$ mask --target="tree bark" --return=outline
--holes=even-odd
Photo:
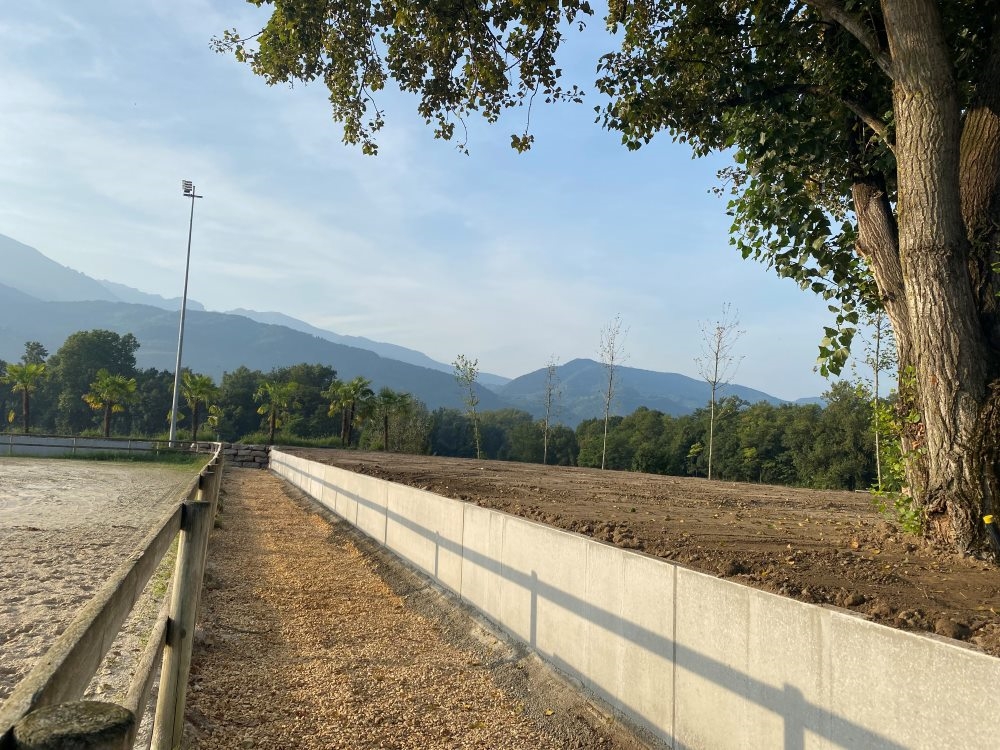
[[[980,533],[979,516],[982,504],[977,421],[987,395],[987,348],[969,275],[969,244],[962,217],[959,182],[960,113],[950,57],[945,45],[939,13],[933,0],[883,0],[883,9],[893,66],[898,192],[899,245],[921,416],[926,428],[927,486],[918,500],[923,506],[928,534],[963,551],[971,549]]]
[[[910,318],[900,257],[899,230],[883,177],[879,175],[864,175],[856,178],[852,188],[854,209],[858,224],[857,252],[866,262],[871,271],[895,337],[899,372],[905,380],[907,373],[916,371],[916,362],[910,330]],[[907,456],[907,484],[912,497],[923,497],[928,484],[923,425],[914,425],[902,419],[903,430],[900,436],[902,452]],[[908,395],[900,388],[901,400],[897,408],[908,411]]]

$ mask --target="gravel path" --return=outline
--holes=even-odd
[[[645,745],[588,703],[517,646],[491,635],[411,572],[407,572],[345,526],[315,513],[301,494],[268,472],[235,469],[227,471],[224,487],[224,512],[213,536],[188,696],[186,746],[193,748],[531,748],[637,748]]]

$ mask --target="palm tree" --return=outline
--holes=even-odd
[[[183,372],[182,393],[192,413],[192,441],[197,441],[197,434],[200,418],[199,407],[203,404],[210,409],[210,402],[215,398],[217,389],[211,377],[207,375],[195,374]]]
[[[8,364],[4,375],[0,380],[11,385],[12,392],[22,394],[22,406],[23,424],[25,433],[30,433],[30,394],[36,390],[39,380],[46,375],[46,364],[33,362],[24,364]]]
[[[329,401],[328,416],[332,417],[339,412],[341,416],[341,426],[340,435],[342,442],[345,432],[345,418],[346,420],[344,396],[346,392],[345,387],[345,383],[335,378],[328,387],[321,395]]]
[[[384,451],[390,451],[389,437],[390,423],[391,419],[397,412],[402,411],[409,407],[412,402],[412,397],[409,393],[393,391],[387,387],[382,387],[374,400],[374,407],[382,422],[382,446]]]
[[[294,398],[299,386],[294,382],[280,383],[268,381],[263,381],[254,395],[254,400],[262,403],[257,410],[258,414],[266,416],[268,424],[268,444],[273,444],[275,431],[295,405]]]
[[[332,417],[339,409],[341,413],[341,443],[346,447],[350,445],[352,441],[354,427],[361,421],[368,410],[374,397],[374,393],[370,387],[371,381],[359,375],[347,383],[334,382],[323,394],[331,400],[328,414]]]
[[[103,410],[103,433],[106,438],[110,436],[110,426],[112,414],[123,412],[126,404],[130,403],[134,399],[137,388],[137,382],[135,378],[128,378],[120,374],[113,375],[106,369],[101,368],[96,374],[96,380],[90,384],[91,391],[81,397],[93,410]]]
[[[205,423],[216,433],[216,440],[219,440],[222,421],[224,417],[224,412],[222,408],[216,404],[213,404],[208,407],[208,416]]]

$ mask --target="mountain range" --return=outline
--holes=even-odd
[[[202,304],[189,300],[184,343],[184,365],[217,379],[242,365],[264,371],[301,362],[328,364],[345,380],[359,375],[369,378],[376,390],[383,386],[412,393],[431,409],[442,406],[461,408],[461,394],[453,376],[453,367],[406,347],[328,331],[284,314],[241,309],[224,312],[207,311]],[[38,340],[53,353],[72,332],[97,328],[134,334],[139,341],[138,366],[173,370],[176,353],[179,298],[168,299],[110,281],[98,280],[49,259],[35,249],[0,234],[0,358],[16,362],[26,341]],[[710,395],[707,383],[683,375],[621,367],[613,412],[626,415],[642,405],[674,415],[686,414],[706,404]],[[603,366],[589,359],[575,359],[557,368],[560,396],[557,419],[569,425],[602,414]],[[540,416],[547,372],[544,368],[513,379],[481,372],[477,388],[482,410],[516,407]],[[752,402],[784,403],[771,395],[733,383],[722,392]]]

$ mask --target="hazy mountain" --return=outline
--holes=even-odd
[[[827,403],[826,399],[820,396],[816,396],[814,397],[805,397],[797,399],[792,403],[799,405],[817,405],[823,407],[825,407]]]
[[[7,236],[0,235],[0,268],[3,272],[0,282],[44,301],[99,300],[115,301],[117,297],[95,279],[51,260],[38,251]]]
[[[337,343],[368,350],[384,357],[452,374],[454,370],[453,366],[436,361],[421,352],[393,344],[375,341],[362,337],[337,334],[331,331],[317,327],[303,321],[279,312],[264,312],[239,308],[229,311],[231,314],[242,315],[258,322],[281,325]],[[479,380],[482,384],[494,390],[510,381],[510,378],[488,373],[480,373]]]
[[[462,407],[452,367],[405,347],[327,331],[281,313],[238,310],[227,313],[208,312],[190,299],[184,346],[184,365],[218,378],[242,365],[261,370],[304,362],[329,364],[344,380],[360,375],[371,379],[376,388],[383,386],[412,393],[433,409],[441,406]],[[173,370],[176,351],[179,298],[169,299],[110,281],[98,281],[55,262],[33,249],[0,234],[0,338],[0,358],[15,362],[22,354],[25,340],[38,340],[54,353],[71,332],[96,328],[134,334],[140,340],[139,366]],[[707,404],[710,387],[703,381],[677,374],[622,367],[619,372],[613,413],[628,414],[642,406],[680,416]],[[561,392],[559,420],[572,426],[603,413],[602,392],[606,384],[603,366],[589,359],[576,359],[558,367]],[[546,371],[541,369],[512,380],[486,373],[480,374],[480,409],[487,410],[514,406],[541,415]],[[745,386],[730,385],[720,395],[735,395],[752,403],[762,400],[777,404],[782,400]],[[800,399],[797,403],[822,403],[822,399]]]
[[[182,301],[181,297],[166,298],[160,295],[147,293],[125,285],[106,280],[99,280],[100,284],[113,294],[121,302],[150,305],[164,309],[179,312]],[[187,310],[206,310],[200,302],[187,298]]]
[[[5,274],[0,280],[8,286],[17,289],[43,301],[79,301],[102,300],[147,305],[170,311],[179,311],[181,297],[170,298],[148,293],[117,282],[94,279],[82,273],[56,263],[37,250],[0,234],[0,268],[5,268]],[[305,322],[279,312],[262,312],[238,308],[230,313],[244,316],[261,323],[280,325],[339,344],[371,351],[383,357],[451,374],[454,367],[436,361],[418,351],[392,344],[374,341],[363,337],[343,335],[313,326]],[[509,378],[489,373],[480,373],[480,383],[488,388],[494,388],[509,382]],[[189,298],[187,304],[188,311],[205,311],[204,305]]]
[[[690,413],[707,404],[710,398],[710,388],[706,382],[675,373],[666,373],[620,366],[616,371],[616,385],[612,413],[626,415],[643,406],[676,416]],[[607,386],[607,373],[600,363],[587,359],[575,359],[557,368],[558,384],[560,391],[558,420],[573,426],[586,419],[603,416],[603,394]],[[543,403],[546,380],[546,369],[541,369],[512,380],[496,392],[519,408],[538,416],[544,413]],[[722,397],[734,395],[751,403],[766,401],[773,404],[786,403],[780,399],[760,391],[736,384],[726,386],[720,393]]]
[[[370,351],[341,345],[282,326],[258,323],[244,316],[202,311],[189,311],[186,323],[183,356],[184,365],[220,380],[224,371],[232,371],[242,365],[265,372],[273,368],[304,362],[326,364],[336,369],[340,378],[349,379],[359,375],[370,378],[376,390],[383,386],[412,393],[432,409],[442,406],[461,408],[461,393],[452,375],[379,356]],[[38,340],[53,353],[72,332],[97,328],[135,334],[141,345],[136,357],[140,367],[173,370],[176,354],[178,320],[175,312],[151,306],[105,301],[71,302],[46,302],[0,284],[0,358],[14,362],[22,355],[25,340]],[[487,388],[480,388],[480,408],[487,410],[510,406]]]

